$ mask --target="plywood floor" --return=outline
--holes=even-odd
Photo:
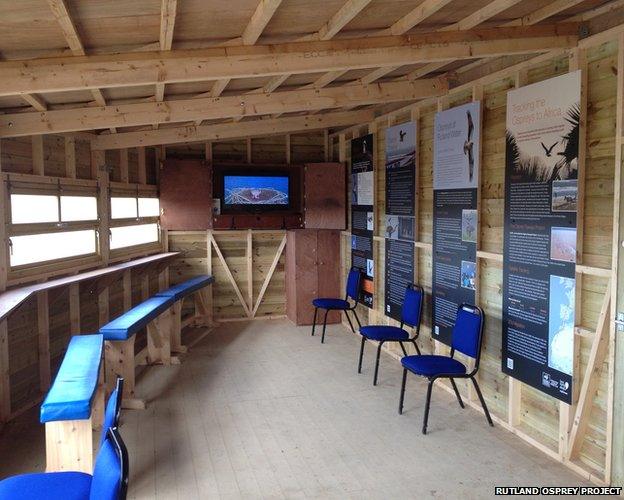
[[[471,409],[461,410],[455,400],[443,390],[434,391],[428,436],[420,434],[425,392],[424,381],[409,377],[404,416],[397,415],[401,371],[397,361],[382,354],[379,386],[371,387],[374,347],[367,347],[363,375],[355,374],[359,340],[340,326],[330,327],[325,345],[310,337],[308,328],[296,328],[286,321],[259,321],[252,323],[230,323],[210,333],[188,355],[181,366],[151,368],[141,377],[137,392],[149,400],[148,410],[123,412],[121,431],[131,455],[130,499],[277,498],[487,498],[493,496],[493,485],[585,485],[579,477],[502,429],[488,427],[482,415]],[[43,431],[36,423],[36,412],[31,412],[9,426],[0,437],[0,478],[21,471],[43,469]]]

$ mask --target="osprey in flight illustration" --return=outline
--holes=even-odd
[[[474,164],[473,145],[472,136],[474,129],[474,125],[471,114],[469,110],[467,110],[467,116],[468,128],[467,137],[464,143],[463,150],[464,154],[468,156],[469,172],[469,180],[471,183],[474,175]]]
[[[546,147],[542,141],[541,144],[541,145],[545,152],[546,156],[547,157],[551,157],[553,148],[557,145],[559,141],[554,142],[549,148]]]

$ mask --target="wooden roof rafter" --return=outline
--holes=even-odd
[[[240,43],[243,45],[254,45],[273,16],[283,0],[260,0],[259,3],[241,36]],[[216,80],[210,92],[211,97],[219,97],[230,82],[230,77]],[[201,124],[200,120],[197,125]]]
[[[172,47],[175,22],[177,11],[177,0],[161,0],[161,13],[159,39],[159,47],[161,51],[169,51]],[[155,101],[160,102],[164,101],[165,87],[165,83],[157,83],[155,91]],[[157,124],[153,124],[153,128],[157,128]]]
[[[51,10],[58,23],[61,28],[64,37],[72,53],[77,56],[85,56],[86,52],[83,44],[66,4],[64,0],[47,0]],[[100,89],[91,87],[90,91],[96,103],[100,106],[106,106],[106,100]],[[111,133],[115,133],[116,129],[110,128]]]

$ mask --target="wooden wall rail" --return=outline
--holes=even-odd
[[[165,280],[159,279],[176,256],[177,252],[167,252],[135,260],[7,291],[0,294],[0,425],[41,401],[50,384],[53,375],[71,335],[94,332],[114,315],[129,307],[140,300],[151,291],[156,291]],[[134,292],[140,289],[145,290],[139,296]]]

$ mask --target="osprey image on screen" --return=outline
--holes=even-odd
[[[249,176],[243,175],[235,176],[224,176],[224,196],[226,205],[289,205],[289,180],[288,176]]]

